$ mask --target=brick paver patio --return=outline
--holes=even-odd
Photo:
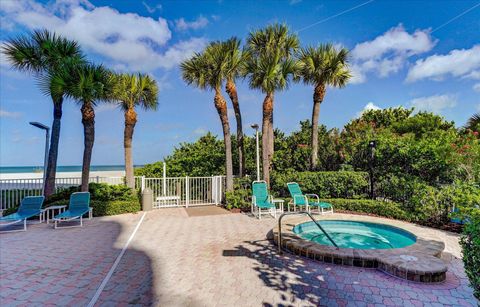
[[[162,209],[148,213],[129,247],[97,301],[96,306],[137,305],[181,306],[313,306],[317,305],[340,306],[444,306],[477,306],[478,301],[474,299],[460,260],[454,257],[449,262],[446,282],[441,284],[418,284],[397,279],[373,269],[363,269],[316,262],[288,254],[280,256],[266,236],[276,220],[266,218],[260,221],[241,214],[188,217],[184,209]],[[84,228],[54,230],[44,225],[32,225],[26,233],[0,234],[0,306],[26,305],[30,306],[41,305],[85,306],[89,303],[142,215],[132,214],[111,217],[99,218],[87,222]],[[446,250],[458,257],[458,245],[451,235],[433,230],[440,238],[445,237]]]

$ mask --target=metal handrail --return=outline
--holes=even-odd
[[[291,212],[283,213],[279,218],[278,227],[279,231],[278,238],[278,243],[279,253],[282,254],[282,239],[281,222],[283,217],[287,215],[291,215],[300,214],[308,215],[310,218],[325,235],[330,241],[334,246],[338,248],[338,246],[333,240],[330,236],[323,228],[313,217],[311,214],[305,211],[299,211],[297,212]]]

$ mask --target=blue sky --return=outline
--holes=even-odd
[[[480,111],[480,1],[310,1],[304,0],[268,1],[98,1],[64,0],[60,1],[2,0],[0,4],[1,42],[35,28],[46,28],[79,41],[89,58],[96,63],[102,63],[118,71],[142,71],[153,75],[160,85],[159,107],[156,112],[140,112],[134,138],[134,158],[136,165],[160,160],[180,142],[192,141],[208,131],[221,135],[221,127],[213,103],[213,94],[184,85],[178,67],[179,62],[193,52],[201,50],[206,43],[235,36],[245,39],[250,31],[274,22],[286,22],[298,35],[303,46],[329,42],[351,49],[351,65],[355,77],[344,90],[329,89],[321,109],[320,122],[330,127],[340,127],[366,109],[402,106],[437,112],[461,126],[474,112]],[[28,121],[38,121],[50,125],[52,118],[51,101],[41,94],[31,76],[11,70],[3,55],[0,59],[0,165],[42,165],[43,136],[39,130],[28,125]],[[123,164],[123,114],[107,104],[97,108],[95,145],[92,164]],[[300,120],[311,118],[312,87],[293,83],[288,90],[277,94],[275,102],[275,126],[288,132],[297,128]],[[60,144],[59,165],[81,165],[83,138],[79,106],[73,101],[65,101]],[[249,123],[260,122],[262,93],[252,90],[240,79],[238,89],[246,134],[252,134]],[[231,116],[231,131],[235,131],[235,119]]]

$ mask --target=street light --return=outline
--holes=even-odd
[[[257,181],[261,180],[260,179],[260,166],[259,147],[259,125],[257,124],[253,124],[252,123],[251,128],[255,129],[256,133],[256,155],[257,173]]]
[[[374,191],[374,172],[375,154],[375,150],[377,145],[377,141],[375,140],[371,140],[368,145],[370,150],[370,173],[369,171],[370,179],[370,195],[371,199],[374,199],[375,198]]]
[[[44,158],[43,175],[43,179],[42,194],[44,194],[45,187],[46,183],[46,172],[48,164],[48,160],[49,142],[49,135],[50,129],[49,127],[38,122],[30,122],[31,125],[46,131],[44,132],[46,133],[45,152]]]

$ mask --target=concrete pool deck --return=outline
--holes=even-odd
[[[131,305],[184,306],[373,306],[391,305],[395,306],[478,306],[463,269],[457,235],[428,228],[423,229],[445,243],[445,249],[453,256],[447,259],[448,270],[445,283],[439,284],[419,284],[397,279],[376,270],[321,263],[287,253],[280,256],[275,246],[265,237],[277,221],[272,218],[258,220],[243,214],[231,214],[189,217],[183,208],[173,208],[148,212],[96,302],[96,306]],[[26,305],[33,306],[84,306],[90,303],[143,215],[140,213],[98,218],[85,222],[84,228],[54,230],[46,225],[30,225],[27,232],[0,234],[0,306]],[[334,217],[349,217],[342,213]]]

